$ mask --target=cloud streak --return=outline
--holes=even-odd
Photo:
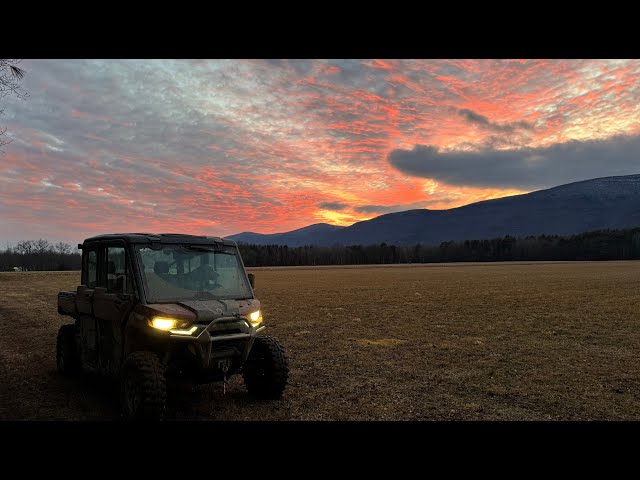
[[[378,215],[403,211],[414,209],[426,208],[425,202],[417,202],[419,203],[409,204],[385,205],[363,205],[355,207],[354,210],[361,213]]]
[[[466,121],[473,124],[477,124],[490,130],[503,133],[512,133],[517,130],[531,130],[535,127],[530,123],[524,120],[502,124],[492,122],[485,116],[479,114],[469,109],[461,109],[457,111]]]
[[[348,208],[348,206],[346,203],[336,202],[321,202],[318,206],[322,209],[326,209],[330,210],[339,211]]]
[[[469,185],[481,187],[511,187],[530,189],[604,176],[636,174],[640,171],[640,135],[618,136],[605,140],[572,141],[544,147],[503,150],[488,149],[477,151],[440,151],[437,147],[418,145],[411,150],[396,149],[390,153],[388,159],[392,166],[406,174],[419,177],[432,178],[453,185]]]

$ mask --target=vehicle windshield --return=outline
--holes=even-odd
[[[244,299],[253,297],[237,249],[229,246],[213,245],[171,245],[163,244],[159,249],[145,246],[138,246],[137,251],[142,269],[142,274],[147,301],[151,303],[158,302],[175,302],[191,300],[224,299]]]

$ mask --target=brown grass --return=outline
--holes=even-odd
[[[232,378],[223,397],[221,383],[200,387],[192,392],[178,392],[171,397],[168,416],[172,419],[258,420],[262,419],[349,420],[507,419],[530,420],[563,419],[640,419],[640,278],[638,262],[447,265],[375,268],[255,269],[258,290],[269,331],[285,344],[291,363],[290,385],[281,401],[257,402],[247,396],[241,378]],[[110,382],[62,378],[55,370],[55,338],[58,327],[68,320],[56,313],[56,291],[76,288],[78,273],[0,273],[0,419],[118,419],[117,399]]]

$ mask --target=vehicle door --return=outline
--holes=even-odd
[[[123,326],[134,305],[136,297],[135,281],[132,273],[131,262],[128,250],[124,241],[117,240],[105,242],[104,257],[104,267],[102,271],[104,288],[96,288],[93,297],[93,309],[96,320],[99,343],[99,362],[101,371],[111,374],[118,373],[122,361],[124,340],[123,339]]]
[[[83,244],[81,285],[77,288],[76,304],[78,309],[79,317],[77,336],[82,367],[85,372],[96,372],[98,368],[98,339],[96,323],[93,313],[93,296],[96,288],[100,287],[100,281],[101,259],[103,255],[103,248],[99,242],[93,242]]]

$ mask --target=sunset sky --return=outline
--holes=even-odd
[[[28,99],[1,98],[0,126],[8,129],[3,138],[13,140],[0,155],[0,243],[39,238],[76,243],[93,234],[127,231],[176,232],[224,236],[245,231],[268,233],[286,231],[320,222],[346,225],[385,213],[418,208],[441,209],[601,176],[640,173],[640,60],[69,60],[23,60],[20,65],[26,72],[22,85]]]

